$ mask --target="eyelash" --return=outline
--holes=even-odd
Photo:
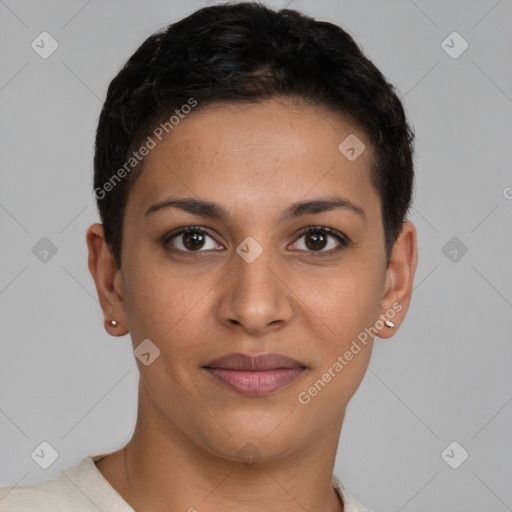
[[[337,248],[326,251],[322,250],[316,251],[305,251],[308,253],[322,255],[330,255],[337,254],[351,245],[351,242],[348,238],[334,230],[322,225],[303,228],[299,233],[295,243],[302,237],[305,235],[315,233],[324,233],[334,238],[338,241],[339,245]],[[213,237],[203,228],[199,226],[187,226],[173,231],[165,235],[162,241],[164,248],[173,253],[192,255],[211,252],[202,250],[194,251],[184,251],[180,249],[172,248],[170,243],[172,240],[180,235],[188,233],[201,233],[213,239]]]

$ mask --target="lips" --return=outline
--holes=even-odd
[[[203,366],[204,370],[216,380],[231,389],[245,395],[256,396],[267,394],[289,385],[300,377],[306,369],[305,365],[291,358],[277,354],[271,353],[255,356],[250,356],[239,353],[221,357],[210,362]]]

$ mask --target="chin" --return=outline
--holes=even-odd
[[[253,464],[257,462],[269,461],[283,457],[301,448],[296,443],[300,443],[297,432],[291,432],[289,427],[284,420],[288,413],[277,415],[269,415],[262,421],[261,414],[254,412],[254,414],[244,414],[243,418],[238,417],[239,422],[232,418],[229,422],[225,415],[221,424],[225,428],[215,428],[215,436],[212,430],[204,431],[202,435],[205,448],[214,455],[232,461],[237,461],[246,464]]]

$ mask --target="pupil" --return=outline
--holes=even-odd
[[[189,249],[194,249],[201,248],[204,242],[204,238],[202,234],[200,233],[194,232],[196,233],[185,233],[184,240],[184,245]]]

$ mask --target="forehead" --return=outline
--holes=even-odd
[[[224,103],[207,106],[185,116],[161,140],[155,139],[156,144],[146,157],[142,174],[130,193],[128,202],[133,206],[142,208],[150,202],[162,200],[167,195],[196,196],[233,206],[242,205],[248,213],[249,202],[259,202],[260,206],[291,202],[308,197],[337,193],[349,197],[354,202],[378,201],[378,196],[371,185],[370,168],[373,156],[366,134],[337,114],[326,109],[295,102],[272,99],[257,103],[243,104]],[[359,155],[353,160],[351,151],[346,152],[352,145]]]

